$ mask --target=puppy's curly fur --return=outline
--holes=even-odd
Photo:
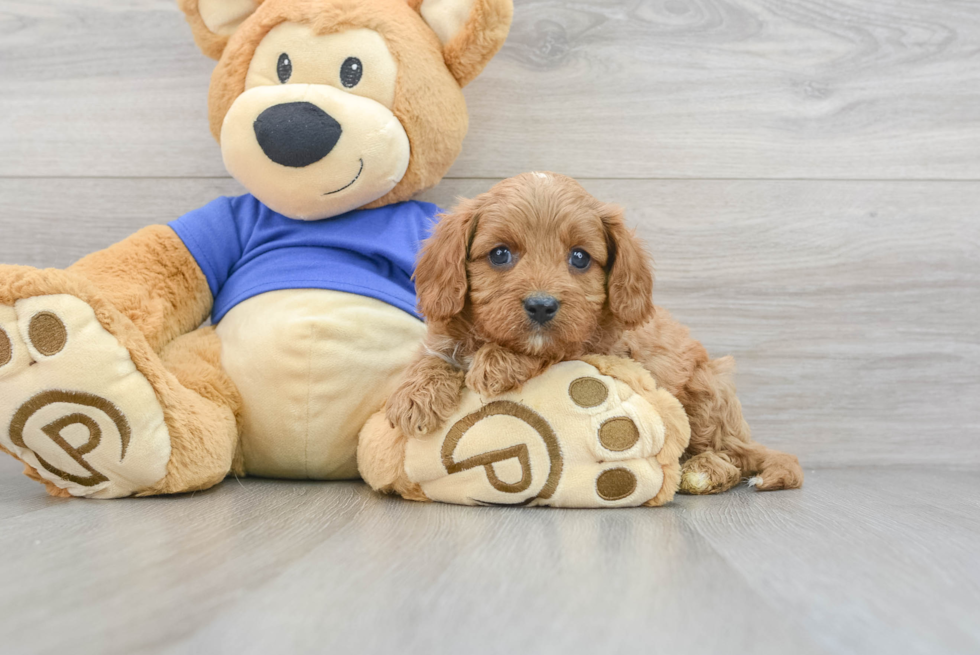
[[[456,407],[463,385],[489,397],[518,387],[556,362],[596,354],[628,356],[646,366],[660,385],[676,396],[686,409],[691,425],[691,439],[685,457],[680,490],[690,493],[715,493],[727,490],[749,475],[756,489],[769,490],[800,487],[804,476],[796,456],[771,450],[753,441],[732,381],[733,358],[711,360],[703,346],[664,310],[652,304],[653,273],[649,255],[625,224],[621,208],[598,201],[571,178],[552,173],[528,173],[503,181],[475,199],[462,201],[455,211],[443,217],[422,252],[415,275],[420,309],[427,320],[428,334],[423,351],[387,404],[387,418],[409,435],[424,435],[441,425]],[[558,310],[536,317],[528,298],[554,299]]]

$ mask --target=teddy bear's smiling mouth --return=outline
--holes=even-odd
[[[347,184],[342,187],[330,192],[323,193],[324,196],[328,195],[332,195],[340,192],[348,188],[354,184],[358,180],[364,169],[364,163],[363,158],[359,159],[360,165],[359,171],[351,181]]]

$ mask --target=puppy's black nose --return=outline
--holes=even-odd
[[[317,106],[309,102],[291,102],[272,106],[263,111],[254,122],[254,129],[258,143],[270,160],[283,166],[301,168],[318,162],[329,154],[339,140],[342,132],[341,125],[332,117]]]
[[[560,302],[552,296],[548,295],[535,295],[528,298],[524,301],[524,308],[529,318],[536,323],[540,325],[544,325],[553,319],[556,315],[560,306]]]

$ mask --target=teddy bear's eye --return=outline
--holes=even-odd
[[[349,88],[355,87],[361,80],[363,73],[363,66],[361,60],[355,57],[348,57],[342,64],[340,72],[340,78],[344,87]]]
[[[287,53],[282,53],[279,57],[277,65],[277,75],[281,83],[285,84],[291,77],[293,70],[293,66],[290,58]]]

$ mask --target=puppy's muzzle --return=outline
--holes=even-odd
[[[524,309],[529,318],[535,323],[542,326],[554,319],[558,312],[560,307],[560,303],[555,297],[545,294],[535,294],[524,300]]]
[[[340,123],[319,107],[309,102],[292,102],[272,106],[262,112],[256,119],[253,126],[258,144],[269,159],[278,164],[289,167],[300,168],[314,164],[328,155],[339,141],[342,131]]]

